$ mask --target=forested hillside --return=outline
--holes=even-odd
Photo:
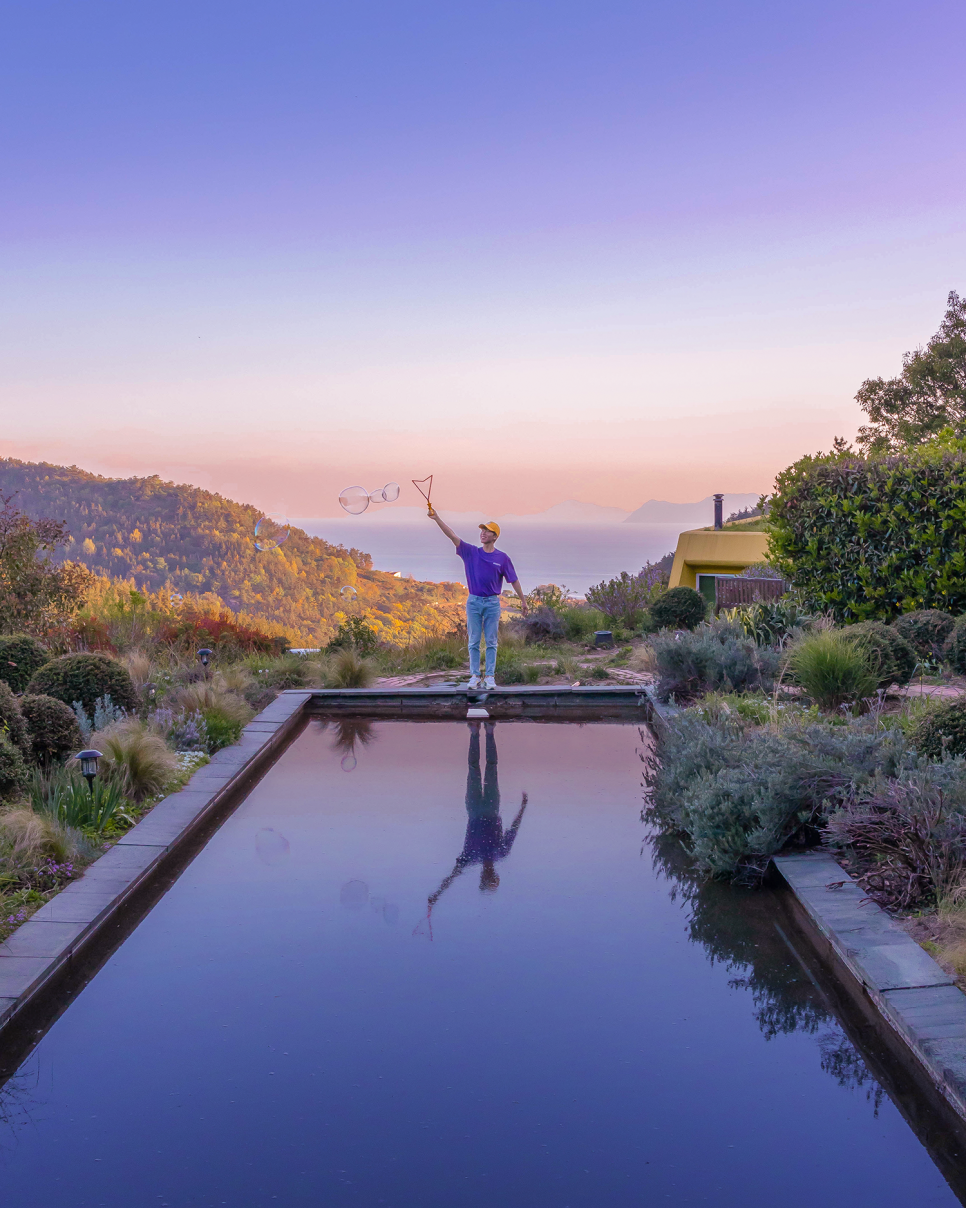
[[[305,645],[316,645],[331,638],[340,615],[347,611],[365,613],[383,639],[402,641],[439,629],[440,610],[464,598],[461,585],[405,581],[372,569],[368,554],[337,546],[293,528],[285,544],[267,553],[257,550],[253,538],[260,511],[195,487],[164,482],[159,477],[108,479],[76,468],[0,459],[0,491],[31,517],[64,520],[72,536],[64,556],[110,578],[131,580],[143,591],[166,589],[184,595],[214,592],[228,608],[282,624]],[[343,586],[354,587],[359,595],[349,599],[341,594]]]

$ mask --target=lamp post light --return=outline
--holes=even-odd
[[[213,654],[213,650],[209,648],[200,648],[197,652],[197,657],[205,670],[206,674],[209,666],[210,660]]]
[[[93,749],[80,751],[75,757],[80,761],[81,772],[87,781],[92,799],[94,794],[93,789],[93,784],[98,768],[98,760],[102,757],[102,753]]]

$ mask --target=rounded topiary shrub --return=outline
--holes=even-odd
[[[87,653],[62,656],[48,663],[35,673],[28,686],[29,693],[51,696],[70,706],[79,701],[89,715],[93,714],[95,701],[109,694],[113,704],[131,712],[136,712],[140,703],[134,683],[128,671],[117,661],[105,655]]]
[[[876,621],[867,621],[848,626],[845,630],[846,635],[860,641],[869,650],[878,666],[878,686],[883,689],[894,683],[902,686],[909,682],[918,664],[918,658],[912,646],[892,627]]]
[[[944,656],[954,671],[961,673],[966,673],[966,616],[961,616],[956,621],[946,640],[944,648]]]
[[[23,634],[0,636],[0,680],[5,681],[13,691],[18,693],[24,690],[35,672],[49,660],[50,656],[43,646],[29,635]]]
[[[20,751],[4,734],[0,734],[0,796],[15,792],[23,786],[27,777],[27,771],[23,756]]]
[[[681,586],[669,590],[659,597],[650,607],[650,615],[657,628],[669,628],[694,630],[695,626],[705,619],[707,603],[702,595],[692,588]]]
[[[939,757],[946,753],[953,755],[966,755],[966,698],[960,698],[941,705],[929,711],[914,728],[911,735],[911,743],[919,753],[928,757]]]
[[[26,724],[22,714],[19,702],[7,683],[0,681],[0,733],[8,739],[22,754],[27,755],[29,751],[29,741]]]
[[[82,745],[82,737],[74,712],[68,705],[48,695],[33,695],[27,694],[20,699],[20,706],[29,736],[30,754],[34,762],[45,765],[62,760],[67,756],[76,753]]]
[[[954,617],[949,613],[935,609],[911,611],[894,620],[893,627],[914,649],[919,655],[936,657],[941,655],[944,645],[956,623]]]

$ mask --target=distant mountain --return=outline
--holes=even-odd
[[[575,500],[565,500],[539,513],[523,515],[507,514],[498,519],[503,520],[574,524],[621,523],[629,517],[627,510],[615,507],[604,506]]]
[[[714,501],[712,495],[698,502],[681,504],[651,499],[626,517],[626,523],[677,523],[684,527],[703,527],[714,523]],[[744,508],[756,506],[760,497],[760,493],[724,494],[723,512],[725,520],[732,513]]]
[[[217,594],[229,608],[283,624],[305,645],[317,645],[333,636],[337,615],[349,607],[341,589],[347,585],[356,589],[352,610],[364,613],[384,637],[416,635],[439,628],[437,605],[466,597],[461,585],[402,581],[373,568],[369,554],[310,536],[295,526],[281,546],[268,552],[256,549],[254,538],[260,510],[191,486],[166,482],[158,477],[109,479],[76,468],[0,459],[0,494],[13,497],[13,505],[34,518],[51,518],[65,522],[72,538],[65,557],[107,577],[133,581],[140,590]]]

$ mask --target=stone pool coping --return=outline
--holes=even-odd
[[[188,848],[201,826],[224,809],[233,808],[240,793],[245,792],[288,743],[302,721],[311,691],[282,693],[244,728],[240,742],[216,752],[208,763],[197,770],[183,788],[160,801],[110,849],[27,920],[0,947],[0,1033],[13,1023],[24,1009],[53,988],[85,949],[112,924],[133,895],[170,865],[174,856]]]
[[[528,701],[548,716],[562,718],[590,708],[604,716],[607,709],[633,707],[647,710],[641,687],[625,685],[565,687],[518,685],[484,693],[469,693],[461,687],[284,690],[244,728],[240,742],[220,750],[178,791],[161,800],[109,850],[31,916],[0,947],[0,1036],[11,1028],[27,1007],[44,1000],[53,1001],[57,988],[99,938],[116,925],[135,896],[152,883],[163,883],[163,878],[191,849],[204,825],[232,810],[289,742],[316,704],[327,710],[342,708],[380,714],[465,718],[467,706],[485,697],[496,719],[517,717]]]
[[[966,1120],[966,996],[949,974],[884,911],[866,893],[851,876],[828,852],[815,851],[774,857],[771,864],[792,893],[805,918],[812,939],[822,956],[831,957],[833,966],[850,976],[926,1073],[932,1084],[962,1119]],[[666,733],[669,720],[681,710],[658,701],[652,688],[645,691],[647,722],[660,740]]]

